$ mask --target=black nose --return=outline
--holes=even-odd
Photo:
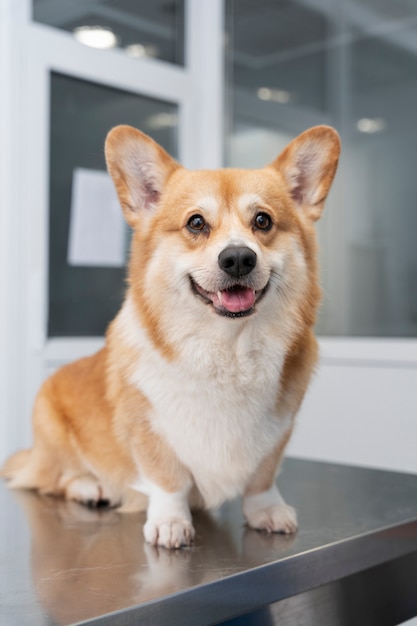
[[[256,265],[257,258],[256,253],[247,247],[235,246],[231,246],[226,248],[219,254],[218,261],[220,268],[231,276],[236,278],[244,276],[250,273]]]

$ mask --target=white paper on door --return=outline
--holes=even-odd
[[[121,267],[125,265],[126,243],[126,228],[121,209],[113,183],[109,175],[103,171],[80,168],[76,168],[73,173],[69,235],[67,261],[71,266]]]

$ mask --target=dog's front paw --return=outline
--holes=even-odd
[[[145,540],[153,546],[162,546],[169,549],[177,549],[184,546],[191,546],[195,536],[195,531],[191,522],[185,519],[175,518],[167,518],[169,519],[157,520],[150,519],[145,523],[144,530]]]
[[[298,527],[296,513],[294,508],[286,504],[279,504],[277,505],[273,505],[264,509],[253,511],[247,516],[247,520],[250,527],[270,533],[276,533],[291,534],[296,532]]]
[[[296,532],[298,526],[296,513],[293,507],[286,504],[279,491],[275,483],[266,491],[245,496],[243,502],[243,510],[249,526],[258,530],[263,530],[269,533],[276,533],[291,534]]]

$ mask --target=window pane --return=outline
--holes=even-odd
[[[321,278],[324,294],[318,329],[321,334],[363,336],[417,336],[417,212],[414,205],[417,192],[417,126],[414,119],[417,106],[417,4],[406,0],[333,0],[317,0],[313,3],[266,0],[226,0],[229,49],[227,62],[231,105],[227,154],[228,166],[258,167],[274,158],[289,140],[310,126],[323,123],[334,125],[342,136],[342,157],[334,188],[329,198],[324,216],[318,225],[321,248]]]
[[[72,32],[77,36],[86,38],[83,42],[94,47],[120,47],[130,56],[139,58],[147,57],[156,58],[175,64],[184,64],[184,0],[90,0],[86,2],[71,0],[63,0],[52,2],[48,0],[33,0],[33,20],[61,29]],[[85,27],[95,27],[95,33],[87,32]]]
[[[352,40],[346,52],[349,67],[350,113],[349,160],[345,172],[349,201],[344,208],[349,217],[345,243],[349,268],[348,285],[351,301],[349,322],[351,335],[417,336],[417,223],[416,198],[417,128],[415,122],[415,112],[417,108],[417,4],[408,2],[409,11],[413,7],[414,15],[400,14],[407,7],[405,2],[398,2],[398,22],[384,16],[394,15],[387,2],[365,4],[372,17],[369,21],[367,31],[360,31],[357,24],[351,25]],[[381,28],[386,31],[382,37],[379,33]]]
[[[70,265],[68,261],[68,250],[73,186],[74,172],[77,167],[87,171],[105,171],[104,142],[107,133],[114,125],[129,124],[149,134],[175,157],[177,149],[176,130],[176,105],[171,104],[53,73],[51,77],[50,195],[49,270],[49,305],[48,336],[98,336],[104,333],[108,323],[118,311],[125,291],[125,268],[121,267]]]

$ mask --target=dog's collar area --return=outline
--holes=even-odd
[[[190,283],[193,293],[201,299],[206,304],[212,306],[216,313],[222,316],[234,318],[245,317],[252,314],[255,310],[255,305],[265,294],[269,286],[269,282],[262,290],[257,291],[253,289],[238,283],[224,290],[220,290],[216,292],[210,292],[203,289],[190,275]]]

